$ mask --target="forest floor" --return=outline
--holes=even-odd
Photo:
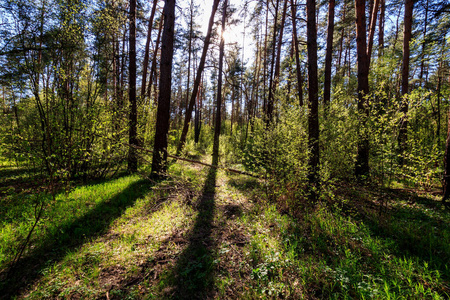
[[[265,181],[251,177],[182,162],[170,166],[168,179],[158,183],[152,182],[140,175],[126,175],[86,185],[76,185],[52,198],[38,188],[43,182],[29,170],[1,166],[0,171],[0,298],[9,299],[277,299],[398,299],[444,299],[450,297],[450,212],[441,206],[437,194],[404,189],[386,189],[341,183],[335,187],[334,197],[313,206],[300,204],[296,212],[288,212],[282,204],[267,202]],[[8,274],[10,264],[34,222],[37,208],[43,202],[45,209],[42,217],[35,229],[22,258]]]

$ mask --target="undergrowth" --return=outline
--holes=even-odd
[[[293,209],[286,209],[286,197],[267,197],[267,181],[178,162],[170,166],[168,180],[152,184],[138,175],[113,178],[96,184],[76,186],[56,196],[56,201],[40,190],[10,191],[2,196],[0,245],[1,298],[38,299],[48,298],[177,299],[213,298],[220,299],[400,299],[447,299],[450,295],[450,213],[440,205],[435,194],[415,190],[366,187],[336,181],[327,196],[315,205],[299,201]],[[34,204],[40,200],[46,203],[45,214],[35,231],[23,257],[17,264],[13,273],[6,277],[9,265],[34,220]],[[20,177],[20,173],[10,171],[12,177]]]

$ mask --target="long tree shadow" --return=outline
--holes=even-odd
[[[121,192],[113,197],[102,202],[94,208],[81,217],[71,222],[64,224],[59,228],[60,230],[44,238],[38,247],[35,248],[18,262],[12,274],[0,283],[0,298],[5,299],[14,298],[18,296],[30,285],[41,277],[43,269],[62,260],[67,253],[80,247],[85,243],[103,234],[110,226],[114,220],[121,216],[124,211],[129,207],[133,205],[135,201],[143,196],[149,191],[150,183],[144,180],[140,180],[131,184]]]
[[[216,175],[217,169],[211,168],[208,173],[198,205],[199,212],[191,233],[188,239],[188,245],[185,250],[181,253],[173,270],[171,276],[174,281],[174,288],[169,295],[164,296],[174,299],[205,299],[213,286],[214,278],[213,274],[214,270],[214,254],[215,242],[211,235],[212,234],[213,222],[215,211],[215,199]]]

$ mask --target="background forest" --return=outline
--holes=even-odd
[[[0,276],[4,297],[100,297],[237,298],[280,297],[303,298],[444,298],[450,296],[450,229],[448,205],[450,194],[450,142],[449,138],[450,90],[450,2],[433,0],[340,0],[206,1],[38,0],[0,0],[0,202]],[[166,219],[181,218],[177,227],[210,228],[197,233],[208,241],[201,243],[178,230],[181,252],[163,247],[159,239],[154,253],[175,251],[169,263],[173,270],[160,269],[156,253],[150,262],[138,263],[136,257],[114,261],[126,271],[110,270],[106,273],[125,278],[114,285],[100,281],[106,268],[84,245],[100,239],[114,240],[110,229],[125,234],[127,221],[144,210],[150,223],[150,215],[162,212],[161,207],[179,213]],[[221,211],[212,198],[233,198],[229,190],[239,190],[252,205],[224,206],[223,215],[250,232],[241,232],[235,245],[246,248],[237,263],[253,260],[241,273],[204,281],[210,274],[221,274],[219,258],[226,254],[215,231],[217,218],[201,211]],[[69,260],[78,257],[90,258],[79,263],[86,280],[81,284],[61,270],[77,268]],[[131,250],[143,244],[135,233],[126,241]],[[172,193],[184,199],[175,208]],[[35,265],[37,273],[19,273]],[[103,214],[106,219],[99,225],[94,219]],[[195,213],[199,216],[193,225],[189,216]],[[224,261],[229,271],[236,262]],[[53,291],[45,286],[58,281]],[[200,255],[190,257],[186,248]],[[173,262],[181,253],[182,263]],[[142,271],[124,266],[138,265]],[[154,206],[146,211],[146,201]]]

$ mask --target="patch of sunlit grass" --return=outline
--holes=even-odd
[[[115,220],[106,234],[101,236],[77,249],[69,252],[60,263],[55,264],[44,270],[43,277],[35,287],[33,292],[26,296],[32,299],[38,299],[44,296],[56,297],[71,296],[78,296],[84,298],[98,297],[106,292],[117,293],[125,280],[138,276],[144,266],[150,261],[154,260],[154,255],[164,240],[170,240],[171,235],[175,232],[188,230],[191,225],[194,213],[191,207],[186,206],[182,201],[175,199],[158,204],[154,193],[149,191],[145,196],[137,200],[134,205],[127,208],[120,218]],[[179,252],[181,249],[171,249]],[[170,246],[167,250],[171,251]]]

